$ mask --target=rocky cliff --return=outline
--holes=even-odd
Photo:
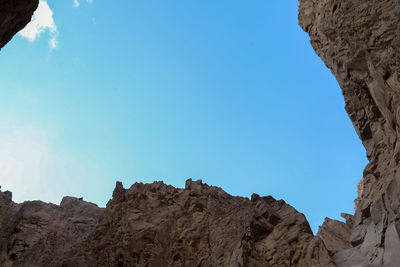
[[[399,72],[400,52],[400,2],[392,0],[300,0],[299,13],[300,26],[310,35],[312,46],[335,76],[342,88],[347,110],[357,132],[366,148],[370,162],[364,171],[364,177],[359,184],[354,215],[344,214],[345,223],[327,218],[314,237],[304,216],[282,200],[254,195],[250,199],[230,196],[221,189],[204,184],[200,181],[188,180],[184,189],[175,188],[160,182],[149,184],[136,183],[127,190],[118,182],[111,198],[105,209],[77,198],[65,197],[59,206],[38,201],[17,204],[13,202],[11,192],[0,192],[0,266],[234,266],[400,266],[400,162],[400,76]],[[10,40],[15,33],[26,25],[38,4],[38,0],[0,0],[0,48]]]
[[[308,223],[303,215],[281,200],[253,195],[251,199],[230,196],[220,188],[208,186],[200,181],[187,180],[185,189],[178,189],[160,182],[149,184],[138,183],[126,190],[118,182],[112,197],[104,210],[80,199],[65,197],[59,206],[36,201],[17,204],[12,202],[10,192],[0,192],[0,266],[152,266],[156,267],[163,266],[335,266],[322,240],[318,237],[314,237]]]
[[[346,109],[360,138],[365,146],[369,163],[364,171],[364,175],[358,186],[358,197],[355,202],[355,215],[351,227],[350,241],[352,248],[341,250],[333,256],[338,266],[365,266],[370,263],[374,266],[400,266],[400,186],[400,59],[400,2],[393,0],[300,0],[300,8],[299,19],[301,27],[309,34],[312,46],[335,76],[341,88],[345,99]]]

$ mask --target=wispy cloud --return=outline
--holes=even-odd
[[[73,7],[76,8],[80,6],[80,4],[79,0],[73,0]],[[92,4],[94,0],[85,0],[87,3]]]
[[[80,6],[80,4],[78,0],[74,0],[73,3],[73,7],[76,8]]]
[[[49,46],[54,49],[58,44],[57,39],[58,34],[57,27],[53,18],[53,13],[46,0],[40,0],[39,5],[32,18],[32,20],[24,29],[19,32],[20,35],[25,38],[32,42],[36,40],[44,31],[49,31],[50,35]]]

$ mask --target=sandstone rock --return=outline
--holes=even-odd
[[[340,250],[352,248],[352,245],[349,240],[351,235],[352,225],[349,221],[345,223],[327,218],[325,218],[323,225],[319,227],[319,230],[317,234],[321,239],[325,245],[329,252],[333,252],[340,251]]]
[[[313,235],[305,217],[283,201],[268,197],[253,195],[251,199],[231,196],[219,188],[210,186],[199,181],[187,180],[185,189],[178,189],[160,182],[149,184],[136,183],[129,189],[124,189],[121,183],[117,183],[114,193],[105,210],[77,198],[65,197],[59,206],[38,202],[26,202],[22,204],[16,204],[11,201],[5,201],[0,208],[1,237],[0,242],[0,266],[7,266],[335,266],[322,241]]]
[[[65,254],[88,237],[97,225],[99,220],[103,213],[103,209],[99,208],[94,204],[70,197],[65,197],[60,206],[45,203],[38,201],[32,201],[21,204],[17,204],[11,201],[10,196],[7,192],[0,192],[0,266],[4,267],[13,266],[60,266],[60,256]]]
[[[343,92],[347,111],[360,138],[365,146],[369,163],[364,171],[364,175],[358,187],[358,197],[356,201],[356,211],[349,241],[356,248],[345,249],[348,243],[340,243],[341,237],[335,241],[335,245],[327,245],[328,249],[341,250],[334,258],[338,266],[363,266],[367,264],[374,266],[400,266],[399,253],[392,253],[400,249],[399,229],[395,227],[400,217],[399,161],[400,157],[400,84],[399,76],[400,64],[400,2],[393,0],[372,0],[368,1],[356,0],[300,0],[299,22],[302,27],[310,36],[312,46],[335,76]],[[343,234],[342,227],[338,228],[338,224],[332,222],[322,228],[322,239],[330,243],[337,229]]]

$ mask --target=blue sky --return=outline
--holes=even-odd
[[[308,37],[297,24],[297,0],[279,1],[192,1],[134,1],[130,0],[108,1],[41,1],[41,11],[36,14],[36,22],[16,36],[0,53],[0,182],[3,190],[12,190],[16,201],[35,199],[58,203],[64,195],[77,196],[104,206],[110,197],[116,180],[121,180],[127,188],[133,183],[159,180],[183,188],[186,178],[201,179],[209,184],[221,187],[230,194],[249,197],[253,192],[284,200],[305,214],[315,231],[325,217],[338,218],[341,212],[352,213],[357,185],[366,164],[365,152],[344,109],[343,97],[334,77],[312,50]]]

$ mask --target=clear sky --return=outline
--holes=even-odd
[[[300,28],[297,21],[297,0],[277,1],[195,0],[120,0],[116,1],[96,0],[41,1],[35,21],[11,41],[0,53],[0,182],[3,190],[11,190],[16,201],[39,199],[58,204],[63,195],[72,195],[105,206],[112,193],[116,180],[121,180],[127,188],[133,183],[159,180],[183,188],[186,178],[201,179],[209,184],[221,187],[230,194],[249,197],[254,192],[284,200],[306,215],[315,232],[326,216],[338,219],[341,212],[352,213],[357,185],[366,164],[365,152],[344,109],[344,101],[334,77],[312,50],[308,37]]]

